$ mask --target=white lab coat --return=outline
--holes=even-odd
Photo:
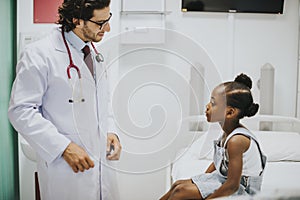
[[[38,169],[41,194],[43,200],[68,199],[76,200],[77,199],[99,200],[101,195],[103,200],[118,200],[118,192],[113,165],[113,161],[106,160],[106,136],[107,132],[117,132],[112,118],[110,106],[110,96],[108,92],[108,81],[104,68],[101,63],[95,61],[97,77],[96,82],[82,59],[83,54],[75,49],[69,44],[74,64],[80,68],[82,79],[82,90],[85,101],[84,103],[69,103],[69,99],[72,98],[73,91],[68,80],[66,68],[69,64],[69,60],[66,48],[63,41],[60,29],[55,29],[49,36],[37,42],[28,45],[22,54],[19,62],[17,66],[17,73],[12,90],[8,114],[10,120],[15,129],[20,133],[37,152],[38,160]],[[71,141],[76,143],[86,149],[88,153],[94,161],[95,167],[84,172],[74,173],[71,168],[62,157],[61,155],[64,150]],[[77,73],[72,73],[72,80],[77,80]],[[78,91],[79,85],[76,85],[74,92]],[[93,57],[96,53],[92,50]]]

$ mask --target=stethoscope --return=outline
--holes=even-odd
[[[72,68],[76,70],[78,76],[80,88],[80,96],[79,100],[76,101],[72,99],[69,99],[69,103],[83,102],[86,100],[83,98],[82,89],[81,78],[81,74],[80,70],[73,62],[72,55],[66,40],[65,37],[64,31],[62,29],[62,36],[65,46],[66,47],[69,59],[69,63],[70,62],[67,68],[67,73],[68,79],[71,86],[72,85],[73,91],[74,93],[74,88],[72,84],[71,84],[71,70]],[[91,41],[91,44],[96,54],[96,60],[98,63],[103,62],[104,62],[104,58],[102,54],[98,52],[93,43]]]

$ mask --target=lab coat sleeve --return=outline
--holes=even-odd
[[[11,123],[14,127],[27,141],[42,158],[49,163],[51,162],[61,155],[70,142],[70,140],[58,132],[57,128],[48,120],[43,117],[40,107],[42,106],[43,96],[47,89],[47,72],[48,74],[46,59],[38,52],[27,48],[21,56],[21,58],[17,66],[17,72],[15,80],[13,84],[8,112],[8,116]]]
[[[113,111],[112,98],[113,98],[112,94],[111,90],[112,92],[112,88],[111,79],[109,77],[111,77],[111,75],[108,76],[108,89],[107,87],[108,97],[108,133],[113,133],[117,135],[119,138],[118,134],[118,130],[116,125]],[[108,72],[110,72],[109,70]]]

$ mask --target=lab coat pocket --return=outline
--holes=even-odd
[[[66,137],[72,141],[74,143],[83,148],[93,161],[101,159],[99,158],[100,152],[100,139],[98,138],[99,136],[92,138],[92,136],[87,134],[83,136],[79,134],[74,134],[70,135],[66,135]]]
[[[99,189],[96,187],[99,187],[99,166],[97,162],[94,162],[95,164],[94,168],[81,172],[75,173],[69,165],[62,156],[48,166],[48,177],[47,188],[46,190],[50,199],[58,199],[57,197],[64,199],[96,199],[99,195]],[[67,187],[69,189],[63,189]]]

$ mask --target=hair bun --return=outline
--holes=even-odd
[[[252,81],[250,77],[245,74],[242,73],[236,77],[234,81],[242,84],[245,85],[250,89],[252,88]]]
[[[245,109],[245,116],[249,117],[253,116],[258,112],[259,106],[258,104],[254,103],[252,103],[246,111]]]

